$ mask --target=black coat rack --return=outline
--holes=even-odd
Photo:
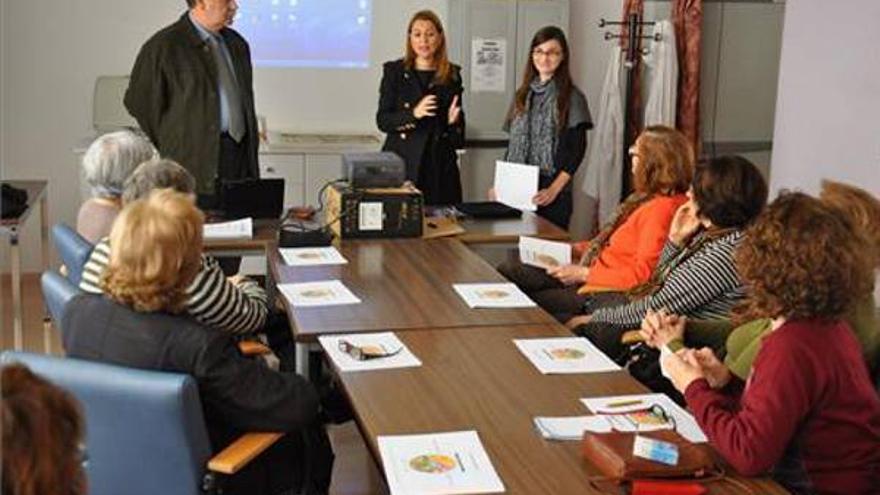
[[[630,102],[635,89],[636,81],[634,75],[635,69],[641,62],[641,55],[648,51],[639,48],[641,39],[652,39],[656,41],[660,41],[660,34],[648,35],[643,34],[643,26],[652,26],[656,23],[652,21],[643,21],[641,15],[637,13],[631,13],[625,21],[608,21],[602,18],[597,25],[601,28],[608,26],[627,26],[627,35],[605,31],[604,40],[620,39],[627,38],[624,65],[626,72],[626,80],[623,107],[624,120],[622,185],[621,192],[621,202],[629,195],[632,189],[631,178],[631,158],[628,153],[632,143],[629,114]]]

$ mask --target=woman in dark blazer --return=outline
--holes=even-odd
[[[397,153],[406,162],[406,178],[414,182],[423,193],[426,204],[456,204],[462,201],[461,183],[455,150],[464,146],[464,117],[461,107],[462,84],[459,67],[448,61],[442,24],[436,14],[426,9],[416,13],[409,22],[405,58],[385,63],[376,118],[379,129],[387,134],[383,150]]]

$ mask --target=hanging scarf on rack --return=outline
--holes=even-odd
[[[558,119],[557,102],[558,92],[555,82],[552,78],[543,83],[536,77],[530,84],[530,90],[525,110],[522,114],[515,116],[510,124],[510,140],[506,159],[511,162],[535,165],[539,167],[542,175],[551,175],[555,172],[554,159],[557,143]]]
[[[736,227],[704,231],[693,236],[677,255],[665,263],[657,266],[653,272],[651,278],[646,282],[627,291],[626,294],[630,300],[637,300],[651,295],[657,292],[664,284],[667,278],[673,270],[699,251],[708,243],[726,236],[736,231]]]
[[[629,217],[633,212],[649,200],[654,196],[642,193],[632,193],[616,209],[612,217],[603,226],[597,235],[590,241],[589,246],[581,257],[579,264],[585,267],[591,266],[594,261],[599,258],[600,253],[608,244],[612,235]]]

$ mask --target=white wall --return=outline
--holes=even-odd
[[[880,196],[880,67],[880,31],[876,24],[880,17],[880,3],[876,0],[849,0],[835,3],[836,9],[830,9],[824,0],[796,0],[787,3],[784,27],[771,171],[771,190],[773,194],[780,189],[798,189],[811,193],[817,192],[822,178],[828,178],[854,184]],[[880,305],[880,273],[875,290],[875,299]]]
[[[185,9],[185,0],[0,0],[0,170],[2,179],[50,179],[49,207],[51,223],[63,221],[73,224],[79,203],[78,167],[71,150],[93,133],[91,126],[92,85],[99,74],[127,74],[142,43],[154,32],[175,20]],[[406,22],[413,12],[422,8],[432,8],[444,19],[447,13],[447,0],[374,0],[370,69],[331,69],[319,71],[304,69],[260,69],[255,72],[256,112],[266,116],[270,128],[314,132],[376,132],[374,118],[382,61],[402,56]],[[26,271],[39,271],[37,221],[24,232],[23,249]],[[4,250],[1,263],[5,269],[7,262]]]
[[[128,74],[139,47],[155,30],[174,21],[183,10],[184,0],[152,0],[145,2],[110,0],[0,0],[0,46],[0,92],[2,117],[0,135],[0,178],[50,178],[50,221],[74,222],[79,201],[77,164],[71,150],[93,133],[90,126],[93,81],[100,74]],[[418,8],[432,8],[445,19],[448,12],[448,0],[374,0],[374,26],[371,47],[371,68],[358,70],[260,69],[255,72],[256,110],[267,118],[269,128],[303,132],[375,132],[374,115],[382,61],[400,56],[403,44],[403,30],[408,17]],[[568,33],[572,50],[572,70],[575,81],[584,89],[594,113],[598,112],[597,101],[611,44],[597,26],[599,18],[618,19],[621,8],[621,0],[572,0]],[[470,200],[482,197],[491,179],[491,171],[497,150],[471,150],[465,162],[463,172],[466,195]],[[38,270],[35,221],[24,234],[26,270]],[[581,200],[578,196],[572,225],[574,236],[582,236]],[[0,262],[5,267],[6,256]]]
[[[876,0],[848,0],[836,3],[833,9],[825,0],[795,0],[787,3],[784,27],[771,173],[771,189],[796,188],[816,193],[821,179],[825,177],[852,183],[880,195],[880,67],[880,30],[876,24],[880,19],[880,3]]]
[[[570,25],[568,31],[571,54],[571,67],[573,79],[586,94],[591,111],[595,120],[599,111],[598,103],[606,68],[612,48],[613,42],[603,40],[604,32],[612,28],[598,28],[599,19],[614,20],[620,19],[623,3],[619,0],[573,0],[571,4]],[[586,158],[573,179],[574,188],[574,209],[570,225],[573,238],[583,238],[587,223],[586,211],[583,205],[586,199],[580,189],[586,168]],[[588,140],[590,147],[594,141],[590,133]],[[588,151],[584,156],[590,156]]]

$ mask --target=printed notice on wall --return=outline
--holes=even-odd
[[[502,38],[485,39],[481,38],[473,38],[472,43],[470,92],[504,92],[506,84],[506,40]]]

